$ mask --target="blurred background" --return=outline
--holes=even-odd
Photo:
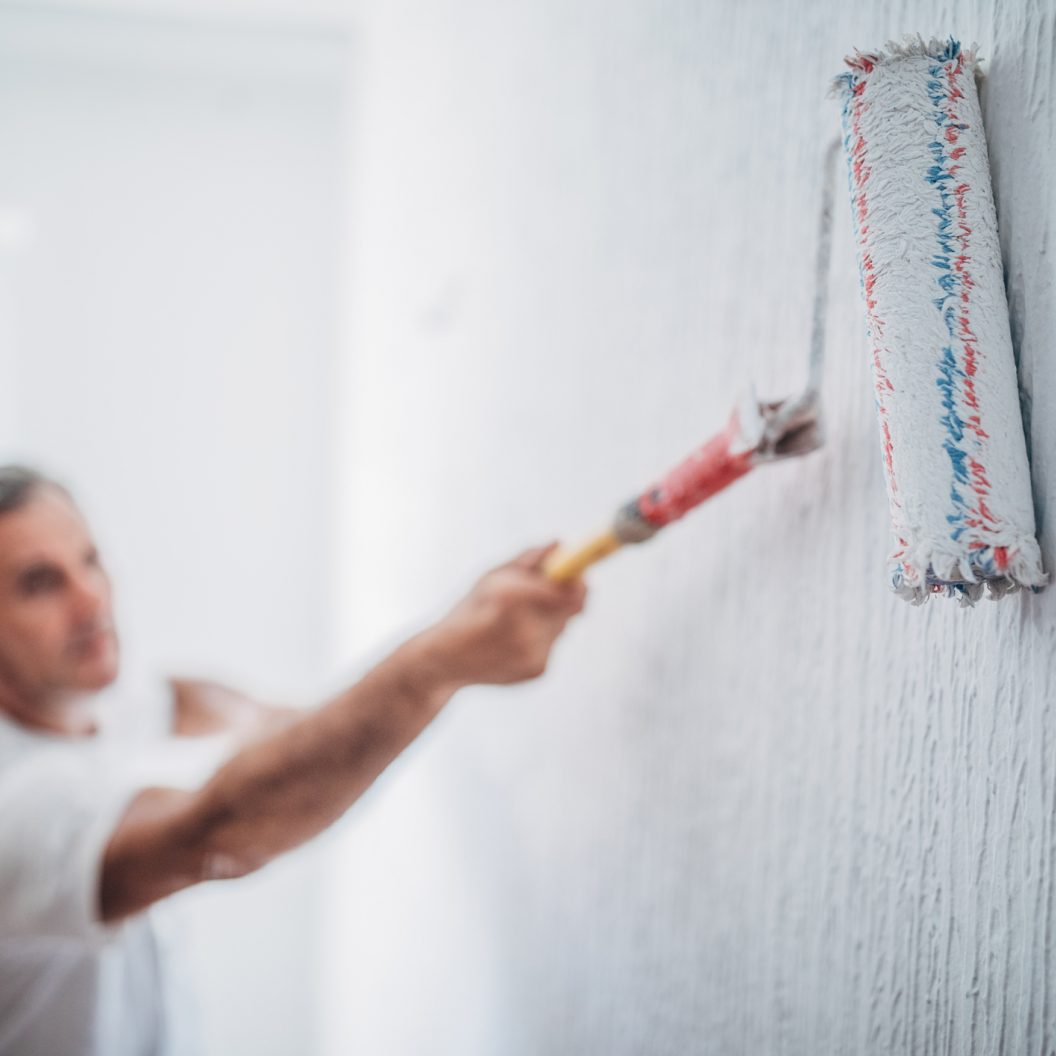
[[[1046,407],[1056,315],[1047,242],[1052,213],[1054,13],[1043,4],[913,0],[881,4],[596,0],[80,1],[0,4],[0,460],[30,459],[70,482],[93,520],[116,578],[126,652],[139,668],[222,679],[272,699],[316,703],[457,597],[483,569],[525,546],[600,528],[612,509],[720,426],[748,383],[774,398],[797,391],[806,374],[822,152],[839,125],[827,89],[845,54],[911,31],[978,42],[990,75],[982,95],[1024,397]],[[333,832],[254,877],[187,894],[208,1054],[374,1054],[1028,1052],[1056,1045],[1056,817],[1053,593],[960,610],[953,603],[908,608],[886,590],[887,519],[849,215],[840,177],[832,269],[824,452],[756,473],[654,542],[595,569],[589,611],[567,634],[545,679],[528,687],[464,692]],[[1056,418],[1028,417],[1042,545],[1051,570]]]

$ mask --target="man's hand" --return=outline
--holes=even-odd
[[[551,582],[542,572],[543,563],[557,544],[533,549],[483,575],[469,594],[443,619],[416,640],[424,662],[435,676],[452,690],[471,684],[509,684],[536,677],[544,673],[553,644],[568,623],[583,608],[587,589],[581,580],[561,583]]]

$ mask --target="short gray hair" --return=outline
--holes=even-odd
[[[62,485],[35,469],[22,465],[0,465],[0,515],[18,510],[25,506],[39,489],[49,487],[54,488],[67,495],[67,490]]]

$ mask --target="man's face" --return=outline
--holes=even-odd
[[[70,499],[55,487],[41,486],[22,508],[0,515],[0,678],[18,692],[36,697],[60,691],[101,689],[117,678],[118,646],[113,624],[110,582],[84,520]]]

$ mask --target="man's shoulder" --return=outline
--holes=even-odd
[[[287,726],[302,713],[298,708],[266,702],[223,683],[206,679],[174,678],[169,680],[173,691],[173,732],[179,736],[202,736],[229,734],[242,741],[265,735]]]
[[[251,728],[256,723],[262,705],[244,692],[216,681],[198,678],[174,677],[168,680],[173,696],[173,733],[180,736],[205,736],[218,733],[237,732]]]

